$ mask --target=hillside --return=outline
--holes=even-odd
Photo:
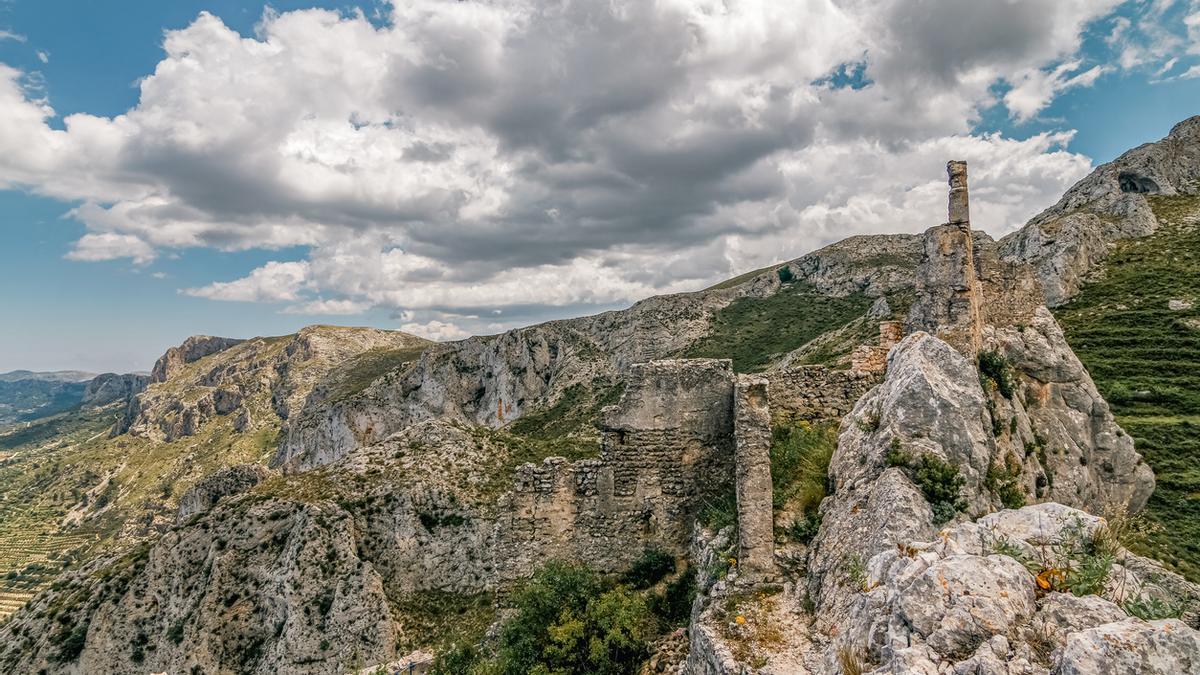
[[[93,404],[0,432],[0,619],[15,609],[62,570],[77,567],[95,555],[151,537],[173,522],[178,499],[192,484],[222,468],[242,463],[265,462],[272,454],[291,408],[300,407],[307,398],[360,389],[374,374],[416,357],[428,342],[402,333],[364,329],[316,326],[294,335],[225,343],[213,353],[175,348],[161,359],[155,371],[172,370],[170,377],[143,390],[121,376],[99,376],[90,392]],[[191,361],[174,356],[191,351]]]
[[[1086,279],[1079,294],[1055,312],[1068,338],[1125,427],[1157,474],[1158,486],[1147,508],[1160,527],[1145,551],[1168,562],[1192,579],[1200,579],[1200,197],[1194,195],[1150,196],[1149,200],[1159,224],[1152,235],[1118,243],[1102,266]]]

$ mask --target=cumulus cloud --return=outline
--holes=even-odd
[[[1084,31],[1115,8],[1117,0],[844,0],[494,1],[413,0],[390,7],[382,26],[359,14],[312,10],[265,14],[253,37],[243,37],[208,12],[164,38],[164,57],[141,82],[139,104],[114,118],[73,113],[52,126],[53,108],[23,84],[21,72],[0,64],[0,187],[20,187],[75,204],[70,214],[89,229],[68,256],[80,260],[130,258],[143,264],[161,253],[195,246],[227,250],[307,246],[306,260],[268,263],[239,279],[220,279],[185,293],[216,300],[291,303],[284,312],[349,315],[380,306],[409,317],[403,324],[445,340],[464,331],[502,328],[545,312],[622,304],[653,293],[688,290],[855,233],[921,230],[943,217],[945,159],[971,160],[977,221],[998,235],[1019,225],[1089,170],[1089,160],[1066,150],[1069,133],[1049,133],[1021,140],[970,134],[982,110],[996,104],[997,83],[1010,86],[1001,101],[1018,120],[1032,118],[1063,90],[1092,83],[1106,70],[1079,55]]]
[[[298,300],[300,291],[304,287],[310,264],[302,262],[270,262],[254,271],[244,278],[228,282],[216,282],[204,287],[186,289],[182,292],[192,296],[225,301],[254,302],[285,302]]]
[[[458,340],[471,336],[470,332],[464,330],[453,324],[436,320],[432,320],[426,323],[417,323],[413,322],[401,324],[399,330],[421,337],[437,341],[447,341]]]

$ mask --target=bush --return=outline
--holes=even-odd
[[[53,659],[60,663],[67,663],[75,661],[83,650],[86,643],[87,631],[87,625],[82,623],[76,625],[72,630],[58,634],[56,641],[58,650]]]
[[[978,356],[978,365],[981,375],[994,383],[1000,394],[1007,399],[1011,399],[1015,391],[1015,382],[1010,364],[1006,357],[995,351],[982,351]]]
[[[675,571],[676,562],[673,556],[658,548],[646,548],[640,557],[622,577],[622,581],[633,589],[641,590],[653,586],[670,574]]]
[[[648,644],[653,634],[653,622],[643,597],[622,587],[609,588],[599,576],[581,566],[552,562],[536,574],[513,598],[518,612],[501,630],[500,671],[506,675],[523,675],[534,672],[573,674],[578,673],[620,674],[635,672],[648,653]]]
[[[785,265],[777,269],[777,274],[782,284],[786,284],[792,282],[795,278],[794,274],[791,270],[790,267]]]
[[[989,467],[985,480],[985,485],[1001,502],[1004,507],[1010,509],[1018,509],[1024,506],[1026,502],[1026,498],[1019,481],[1020,471],[1020,464],[1013,463],[1003,468],[994,465]]]
[[[731,490],[718,496],[710,498],[701,504],[697,516],[698,521],[705,527],[718,531],[726,527],[736,525],[736,494]]]
[[[959,512],[965,509],[967,505],[961,494],[961,489],[965,482],[957,467],[933,455],[923,455],[914,460],[897,448],[893,447],[884,458],[889,467],[900,467],[906,469],[909,476],[922,492],[933,512],[933,521],[935,525],[940,525],[950,520]]]
[[[806,544],[810,543],[819,530],[822,520],[820,513],[815,510],[805,512],[802,516],[795,519],[788,528],[788,534],[792,540]]]

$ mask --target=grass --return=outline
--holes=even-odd
[[[773,427],[770,453],[773,494],[773,506],[776,513],[782,510],[792,511],[796,516],[784,531],[791,539],[805,543],[812,539],[820,525],[819,506],[826,495],[829,464],[837,444],[837,428],[834,423],[812,424],[803,421],[793,426]]]
[[[684,351],[683,357],[731,358],[736,372],[757,372],[766,368],[773,359],[803,346],[824,333],[840,328],[866,313],[873,301],[859,292],[840,298],[822,294],[811,285],[803,282],[791,282],[783,285],[779,292],[766,298],[739,298],[716,313],[712,326],[712,332]]]
[[[1200,226],[1200,196],[1152,196],[1148,198],[1161,226],[1150,236],[1116,243],[1100,274],[1094,275],[1072,301],[1055,311],[1068,340],[1157,477],[1158,485],[1148,504],[1148,516],[1163,527],[1137,551],[1158,558],[1193,581],[1200,581],[1200,427],[1194,418],[1200,407]],[[1171,310],[1169,300],[1192,300],[1191,309]]]

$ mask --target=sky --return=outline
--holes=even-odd
[[[973,225],[999,237],[1021,226],[1090,170],[1200,112],[1200,0],[421,0],[349,3],[122,0],[0,0],[0,369],[145,371],[166,348],[195,333],[242,337],[288,333],[313,323],[377,326],[445,340],[621,307],[652,294],[692,291],[856,234],[921,231],[944,218],[946,160],[970,163]]]

